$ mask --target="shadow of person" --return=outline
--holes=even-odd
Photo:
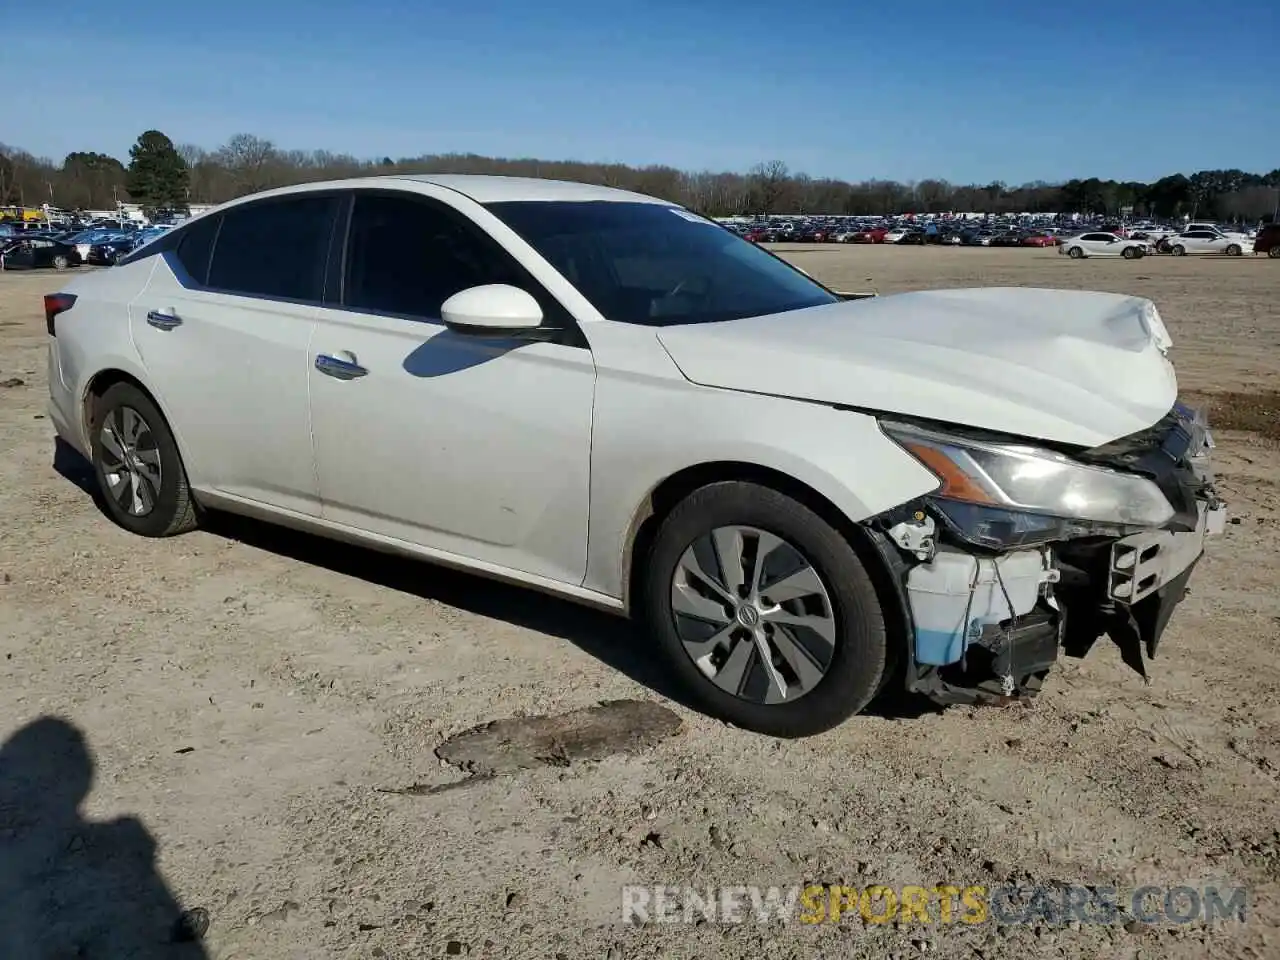
[[[94,765],[82,732],[64,719],[44,716],[16,731],[0,748],[0,956],[8,960],[61,960],[65,958],[116,958],[200,960],[208,955],[193,937],[207,922],[199,910],[185,916],[156,870],[155,842],[141,822],[129,817],[103,822],[86,821],[79,810],[93,783]]]

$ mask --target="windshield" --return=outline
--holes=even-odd
[[[783,312],[837,302],[839,298],[791,266],[717,224],[679,208],[640,202],[520,202],[491,203],[486,207],[539,252],[608,319],[627,323],[658,326],[722,321]]]

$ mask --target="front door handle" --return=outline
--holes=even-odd
[[[367,369],[355,362],[354,355],[348,355],[352,359],[326,354],[318,354],[315,359],[315,367],[320,372],[339,379],[349,380],[364,376],[368,373]]]
[[[159,329],[167,330],[175,328],[182,324],[181,318],[171,311],[153,310],[147,313],[146,317],[148,324]]]

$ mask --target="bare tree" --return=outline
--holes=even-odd
[[[759,212],[768,213],[780,212],[781,203],[789,184],[789,173],[787,165],[782,160],[774,160],[758,164],[751,169],[750,176],[754,195],[753,199]]]
[[[271,185],[270,168],[277,155],[273,142],[247,133],[233,135],[228,142],[217,151],[218,162],[230,172],[235,181],[237,192],[242,195],[255,192]]]

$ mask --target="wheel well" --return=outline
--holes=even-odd
[[[870,576],[880,602],[889,635],[893,669],[901,662],[900,653],[906,649],[908,627],[904,621],[900,599],[901,590],[866,530],[850,519],[832,502],[813,488],[780,471],[750,463],[729,461],[700,464],[680,471],[664,480],[652,491],[635,524],[624,570],[625,608],[635,616],[633,600],[641,595],[644,559],[663,520],[683,499],[698,489],[714,483],[740,481],[768,487],[797,501],[816,513],[848,542]]]
[[[135,377],[121,370],[109,369],[100,372],[93,377],[89,383],[84,396],[82,414],[86,437],[91,436],[94,409],[99,399],[113,386],[120,383],[129,383],[146,395],[159,408],[156,399],[146,387]]]

